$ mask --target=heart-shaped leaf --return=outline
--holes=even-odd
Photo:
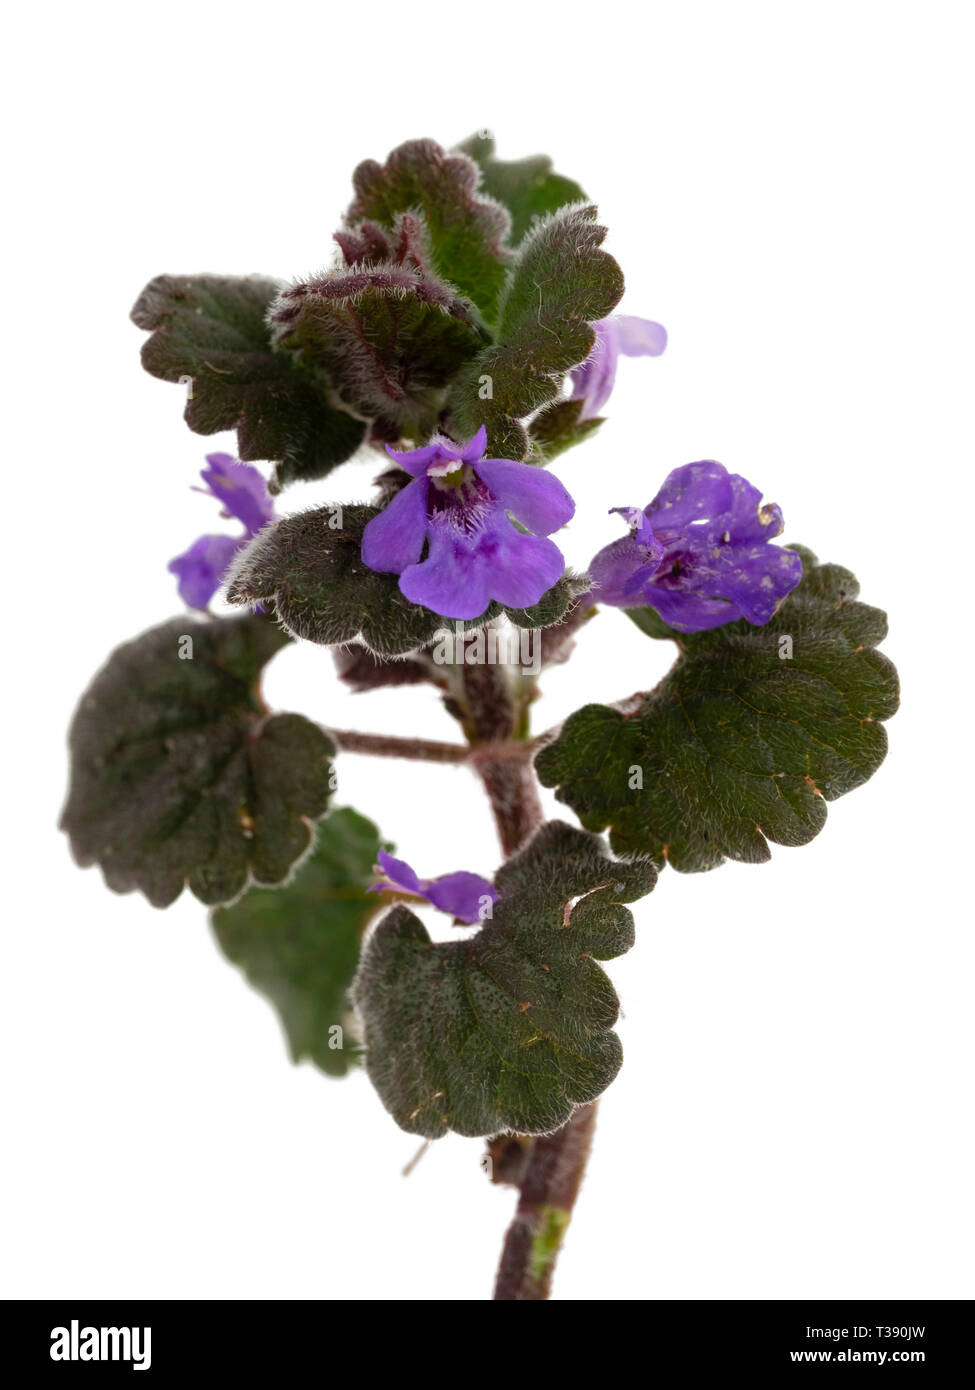
[[[71,781],[62,823],[80,865],[100,864],[108,886],[116,892],[141,891],[154,906],[166,907],[178,897],[185,883],[204,904],[229,903],[251,881],[279,884],[309,847],[312,821],[325,813],[331,793],[331,742],[319,727],[297,714],[271,715],[261,701],[257,683],[263,666],[289,639],[265,617],[247,615],[228,619],[199,620],[186,616],[170,620],[116,649],[82,698],[70,731]]]
[[[153,376],[187,385],[186,421],[192,430],[203,435],[236,428],[241,460],[273,460],[277,466],[272,491],[293,480],[321,478],[354,453],[364,438],[364,424],[330,401],[328,378],[319,370],[309,369],[292,354],[273,351],[265,315],[281,289],[279,282],[256,277],[178,276],[161,275],[147,284],[132,311],[133,322],[152,333],[142,349],[142,364]]]
[[[504,243],[511,223],[507,211],[494,201],[477,196],[478,168],[465,154],[447,154],[436,142],[427,139],[408,141],[391,152],[384,166],[371,159],[360,164],[353,175],[355,196],[345,218],[350,231],[367,219],[390,231],[397,230],[397,216],[417,211],[423,215],[435,272],[473,302],[489,324],[493,321],[510,256]]]
[[[599,839],[557,821],[546,825],[498,872],[495,882],[500,895],[492,916],[472,938],[434,944],[417,917],[402,905],[391,909],[367,942],[354,993],[364,1024],[367,1070],[385,1106],[403,1129],[435,1139],[450,1129],[465,1135],[548,1132],[566,1123],[576,1105],[592,1101],[613,1081],[621,1063],[621,1045],[613,1029],[619,1004],[610,980],[596,962],[625,953],[634,940],[633,916],[624,905],[652,890],[656,872],[648,859],[625,863],[608,858]]]
[[[810,552],[792,546],[802,555],[805,575],[768,624],[755,628],[742,621],[692,635],[672,633],[681,654],[668,676],[636,706],[625,711],[589,704],[568,718],[557,740],[539,753],[535,763],[539,775],[592,831],[612,827],[612,845],[620,852],[648,852],[686,871],[710,869],[727,858],[758,863],[770,858],[767,840],[798,846],[812,840],[826,821],[826,803],[864,783],[884,760],[887,742],[882,722],[897,710],[897,677],[890,660],[874,649],[887,633],[884,613],[856,601],[858,585],[851,573],[835,565],[818,565]],[[658,616],[635,617],[654,636],[664,635]]]
[[[229,960],[242,969],[252,986],[267,997],[280,1015],[294,1063],[308,1058],[329,1075],[342,1076],[359,1061],[358,1042],[347,996],[359,958],[361,936],[368,921],[382,906],[381,899],[366,890],[374,880],[373,870],[380,849],[385,847],[374,824],[348,807],[334,811],[317,824],[314,846],[287,884],[275,889],[249,888],[233,905],[215,910],[211,920],[219,945]]]
[[[509,239],[511,246],[518,246],[536,220],[555,212],[565,205],[585,201],[586,195],[576,182],[555,172],[550,159],[542,154],[511,162],[499,160],[494,155],[494,138],[479,134],[459,144],[458,149],[475,160],[481,171],[480,192],[488,194],[504,205],[511,215],[512,223]]]
[[[435,427],[445,385],[458,369],[475,355],[487,337],[469,306],[449,287],[413,266],[388,263],[334,270],[283,291],[270,312],[277,347],[299,352],[303,362],[321,368],[335,384],[341,398],[360,414],[393,422],[402,433],[425,438]]]
[[[566,373],[586,359],[595,344],[594,322],[609,315],[623,293],[623,277],[617,262],[600,248],[606,232],[597,222],[595,206],[571,205],[536,224],[522,244],[502,300],[496,343],[481,350],[449,394],[458,438],[469,438],[481,424],[486,425],[491,455],[521,461],[529,452],[530,442],[524,419],[557,398]]]

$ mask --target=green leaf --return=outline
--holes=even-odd
[[[482,423],[487,427],[490,453],[520,461],[529,453],[530,439],[522,420],[558,397],[566,373],[587,358],[596,340],[592,323],[609,315],[623,293],[623,278],[617,262],[600,248],[606,230],[597,224],[595,207],[576,205],[563,209],[536,225],[523,242],[502,302],[497,343],[482,350],[451,391],[450,399],[457,437],[469,438]]]
[[[367,218],[394,232],[398,214],[420,211],[425,223],[435,272],[475,303],[487,322],[493,322],[510,254],[504,245],[510,222],[506,211],[491,199],[477,197],[478,167],[464,154],[448,154],[432,140],[411,140],[391,152],[384,166],[371,159],[360,164],[353,175],[355,197],[345,219],[351,229]]]
[[[581,576],[570,570],[566,570],[561,579],[540,598],[539,602],[529,608],[518,610],[506,607],[502,610],[516,627],[528,629],[547,629],[561,622],[572,602],[581,595],[587,592],[591,586],[588,576]]]
[[[359,960],[360,942],[367,921],[384,905],[376,895],[367,892],[380,849],[385,847],[374,824],[349,808],[334,811],[317,824],[314,847],[288,882],[278,889],[249,888],[235,904],[215,910],[210,918],[219,944],[229,961],[241,968],[252,986],[267,997],[280,1015],[294,1063],[308,1058],[329,1075],[342,1076],[359,1061],[358,1044],[347,995]]]
[[[689,634],[679,633],[667,624],[654,609],[648,607],[623,610],[628,618],[646,635],[656,640],[674,640],[682,647]],[[794,551],[798,547],[791,547]]]
[[[261,532],[238,556],[230,573],[227,600],[238,605],[272,601],[277,616],[291,635],[324,645],[345,645],[359,637],[371,651],[383,655],[403,655],[429,643],[445,619],[405,599],[399,590],[397,575],[380,574],[366,567],[361,558],[362,531],[379,509],[362,505],[317,508],[288,517]]]
[[[569,717],[558,739],[539,753],[535,766],[544,785],[558,787],[557,798],[571,806],[590,830],[612,827],[612,845],[620,852],[649,852],[686,872],[713,868],[726,858],[759,863],[771,857],[767,840],[787,845],[807,844],[826,823],[826,803],[864,783],[883,762],[887,740],[882,724],[897,708],[897,675],[890,661],[875,649],[886,633],[886,615],[856,601],[858,585],[851,573],[835,565],[819,565],[811,553],[795,546],[803,558],[805,577],[766,626],[756,627],[740,622],[693,635],[673,634],[681,654],[668,676],[631,713],[591,704]],[[659,619],[647,625],[657,637]]]
[[[509,238],[511,245],[518,246],[535,221],[557,211],[565,205],[586,200],[586,195],[576,182],[555,172],[548,156],[539,155],[512,162],[501,161],[494,156],[494,140],[478,134],[457,146],[460,151],[469,155],[481,169],[480,192],[488,194],[504,205],[511,215],[512,225]]]
[[[408,601],[399,590],[397,574],[380,574],[366,567],[361,558],[362,533],[366,525],[380,510],[367,505],[321,507],[288,517],[263,531],[238,555],[231,570],[226,599],[235,604],[273,603],[275,614],[291,635],[323,645],[345,645],[358,638],[378,656],[401,656],[432,643],[438,631],[454,631],[454,621]],[[578,581],[568,575],[551,588],[533,608],[524,610],[502,609],[493,603],[481,617],[462,623],[464,630],[480,627],[504,611],[518,626],[533,627],[558,622],[578,588]]]
[[[192,431],[205,435],[236,428],[241,460],[274,460],[277,465],[272,492],[293,480],[321,478],[357,451],[364,434],[364,424],[329,402],[327,378],[319,371],[307,370],[294,355],[273,351],[265,315],[282,286],[268,279],[208,276],[180,277],[161,275],[147,284],[131,312],[134,323],[152,333],[142,348],[142,365],[154,376],[173,382],[192,377],[192,396],[188,396],[184,416]]]
[[[435,1139],[449,1130],[474,1137],[506,1131],[545,1133],[566,1123],[575,1106],[594,1100],[614,1079],[623,1058],[614,1027],[619,1001],[608,978],[596,962],[623,954],[635,940],[632,914],[623,905],[651,891],[656,877],[649,860],[611,861],[598,839],[558,821],[543,826],[529,844],[502,867],[495,880],[500,896],[492,917],[472,938],[434,944],[418,919],[404,906],[393,907],[368,940],[354,990],[364,1024],[367,1071],[384,1104],[403,1129]]]
[[[82,697],[70,731],[71,772],[69,794],[62,821],[79,865],[100,864],[108,887],[117,892],[141,891],[155,907],[169,906],[187,884],[196,897],[210,905],[232,901],[250,881],[280,883],[311,842],[310,821],[323,815],[329,801],[333,744],[318,727],[298,714],[269,714],[260,697],[257,681],[265,664],[289,639],[266,618],[248,615],[229,619],[199,620],[186,615],[169,621],[118,647]]]
[[[318,278],[284,290],[271,310],[270,321],[278,347],[299,351],[303,362],[320,367],[334,384],[341,398],[354,410],[371,418],[380,416],[395,423],[403,434],[424,438],[434,430],[447,381],[479,350],[487,337],[468,305],[443,283],[409,265],[385,264],[330,271]]]
[[[560,454],[594,434],[604,422],[603,417],[595,417],[582,421],[578,418],[584,402],[570,399],[559,401],[539,412],[531,421],[529,431],[531,443],[547,464]]]

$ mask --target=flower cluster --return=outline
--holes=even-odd
[[[169,563],[168,570],[178,576],[178,592],[189,607],[205,610],[219,587],[237,551],[273,519],[273,503],[264,479],[258,470],[224,453],[213,453],[206,456],[208,467],[200,472],[206,487],[193,489],[216,498],[222,505],[222,516],[239,520],[245,528],[244,534],[236,537],[220,534],[204,534],[188,549]]]
[[[387,446],[390,457],[414,479],[364,529],[362,561],[374,571],[399,574],[399,588],[406,598],[450,619],[480,618],[492,601],[514,608],[532,607],[565,571],[562,554],[548,536],[566,524],[574,514],[574,501],[556,478],[540,468],[507,459],[485,457],[487,437],[483,426],[468,443],[459,445],[440,435],[414,451],[398,452]],[[630,316],[615,316],[592,324],[597,338],[591,356],[571,373],[572,399],[581,400],[580,422],[595,417],[612,392],[619,355],[660,355],[666,346],[666,332],[658,323]]]
[[[399,575],[399,588],[407,599],[449,619],[466,620],[480,618],[493,602],[516,609],[534,606],[564,573],[564,557],[549,536],[573,518],[574,502],[560,480],[543,468],[508,459],[486,457],[487,435],[483,425],[467,444],[438,435],[420,449],[386,452],[410,479],[364,528],[361,559],[371,570]],[[774,504],[763,505],[758,489],[717,462],[703,461],[675,469],[647,508],[616,507],[629,524],[630,533],[601,550],[589,566],[595,600],[617,607],[651,606],[674,630],[691,633],[741,619],[764,625],[803,575],[798,554],[770,543],[782,531],[782,511]],[[202,490],[222,503],[222,515],[238,519],[245,529],[241,535],[205,534],[168,566],[179,578],[179,595],[192,607],[206,609],[238,550],[273,519],[273,503],[261,473],[226,454],[208,454]],[[581,419],[594,418],[612,391],[619,355],[658,355],[666,348],[666,331],[653,321],[618,315],[594,324],[597,342],[588,359],[571,373],[572,398],[582,402]]]
[[[761,493],[741,475],[730,474],[721,463],[706,461],[675,468],[647,508],[614,507],[630,523],[630,534],[602,549],[589,565],[596,600],[618,607],[650,606],[673,628],[682,632],[702,631],[742,618],[755,625],[767,623],[783,599],[800,582],[803,567],[797,553],[769,543],[783,531],[782,511],[775,504],[762,504]]]

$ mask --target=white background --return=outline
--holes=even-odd
[[[336,7],[279,3],[21,6],[4,85],[16,193],[6,217],[6,415],[5,944],[3,954],[3,1288],[7,1295],[477,1300],[486,1297],[514,1194],[485,1183],[475,1140],[438,1142],[406,1181],[399,1170],[418,1145],[386,1116],[363,1074],[340,1083],[289,1064],[275,1016],[215,950],[202,907],[186,895],[165,915],[76,869],[54,827],[65,785],[64,733],[78,695],[114,645],[180,610],[166,562],[215,522],[215,509],[190,490],[206,448],[233,448],[232,435],[205,441],[185,430],[180,391],[143,375],[128,310],[142,284],[159,271],[303,275],[324,266],[355,163],[416,135],[452,142],[490,125],[505,159],[545,150],[597,200],[629,285],[623,309],[662,320],[672,336],[664,359],[623,363],[605,430],[558,466],[579,507],[563,549],[577,566],[620,531],[609,505],[646,503],[673,465],[711,456],[746,474],[784,507],[787,535],[856,570],[865,600],[887,608],[905,692],[888,762],[866,787],[833,806],[814,844],[695,877],[668,871],[637,913],[637,947],[608,967],[622,997],[625,1067],[602,1104],[594,1158],[556,1279],[560,1299],[970,1297],[972,1224],[970,838],[962,823],[970,794],[971,376],[972,372],[971,9],[946,3],[508,4]],[[340,799],[371,815],[423,874],[497,867],[493,824],[468,772],[343,758]],[[271,701],[332,723],[453,738],[453,725],[427,689],[353,697],[337,686],[327,653],[308,647],[282,653],[266,682]],[[546,677],[539,729],[590,699],[619,699],[661,675],[668,652],[608,611],[582,637],[574,662]],[[283,498],[285,509],[366,496],[371,467],[361,463]]]

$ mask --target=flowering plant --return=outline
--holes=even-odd
[[[896,672],[877,647],[885,634],[884,614],[859,602],[854,576],[797,545],[778,545],[784,517],[749,480],[710,460],[675,467],[646,507],[607,497],[628,527],[576,573],[565,566],[562,535],[576,506],[552,464],[598,429],[621,356],[659,356],[667,342],[659,323],[616,312],[624,281],[583,190],[541,157],[505,163],[482,134],[451,152],[422,139],[359,166],[331,266],[305,281],[164,275],[149,282],[133,309],[148,372],[187,387],[186,421],[197,434],[236,430],[236,455],[208,454],[205,489],[244,530],[204,535],[169,565],[189,610],[116,649],[82,698],[71,731],[71,783],[62,821],[79,864],[99,863],[109,887],[167,907],[186,888],[210,909],[220,947],[277,1006],[293,1053],[336,1077],[361,1064],[399,1126],[431,1140],[449,1131],[486,1140],[490,1179],[519,1189],[518,1209],[504,1245],[495,1293],[500,1300],[544,1299],[588,1155],[597,1099],[621,1068],[616,992],[600,965],[634,945],[633,901],[649,893],[665,864],[681,873],[770,858],[769,842],[803,845],[823,828],[827,803],[870,778],[887,750],[883,723],[897,708]],[[469,765],[488,791],[505,857],[492,882],[463,868],[431,880],[394,856],[375,824],[349,808],[333,809],[336,758],[362,753]],[[359,692],[411,682],[438,690],[463,737],[451,743],[341,730],[265,706],[259,678],[274,654],[293,640],[332,648],[338,677]],[[580,630],[607,604],[627,611],[635,643],[669,638],[677,659],[662,683],[615,705],[587,704],[551,733],[532,737],[528,719],[544,667],[568,659]],[[372,469],[374,496],[276,516],[274,498],[296,481],[321,480],[350,458]],[[423,902],[473,930],[435,944],[411,907]],[[535,662],[486,660],[503,636],[537,636]],[[539,780],[576,814],[582,828],[541,815]],[[442,641],[445,620],[475,646]],[[209,611],[218,590],[240,614]]]

